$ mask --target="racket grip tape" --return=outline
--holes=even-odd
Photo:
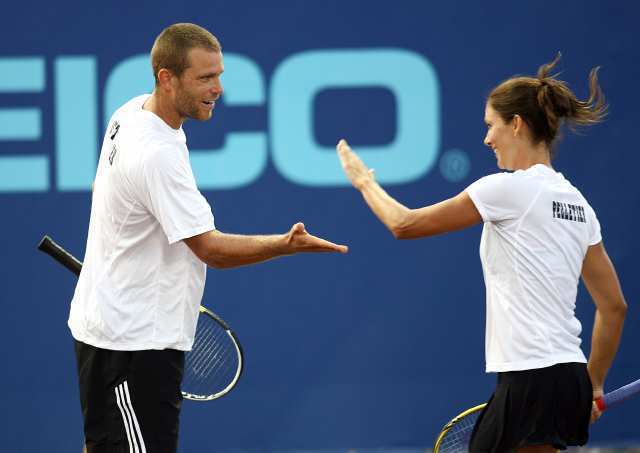
[[[82,263],[49,237],[50,236],[45,235],[38,245],[38,249],[49,255],[58,262],[78,276],[79,276],[82,268]]]
[[[602,397],[603,408],[606,409],[616,405],[626,400],[632,396],[640,392],[640,379],[639,379],[618,389],[606,394]],[[598,404],[597,399],[595,404]],[[600,405],[597,406],[600,408]]]
[[[597,406],[598,410],[602,412],[603,411],[608,408],[603,398],[601,397],[599,397],[594,400],[595,405]]]

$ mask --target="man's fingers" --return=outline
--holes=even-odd
[[[348,253],[348,246],[344,245],[336,244],[332,242],[326,240],[312,235],[308,235],[308,251],[333,251],[341,253]]]
[[[349,248],[345,245],[336,244],[308,233],[305,228],[304,223],[298,222],[292,226],[288,240],[298,251],[315,252],[332,252],[347,253]]]
[[[334,244],[336,243],[329,242],[331,250],[333,250],[340,253],[347,253],[348,251],[348,246],[344,245]]]
[[[322,239],[317,238],[320,242],[316,246],[316,250],[321,251],[333,251],[341,253],[348,253],[348,246],[336,244]]]
[[[300,222],[298,222],[292,226],[291,231],[292,234],[302,234],[306,232],[304,223]]]

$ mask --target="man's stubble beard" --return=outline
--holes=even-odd
[[[185,90],[181,90],[178,95],[176,101],[176,106],[179,114],[182,118],[189,119],[194,119],[200,121],[204,121],[209,120],[212,116],[212,111],[207,114],[203,114],[203,109],[201,109],[199,101],[196,100],[189,95]]]

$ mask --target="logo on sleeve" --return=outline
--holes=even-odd
[[[586,223],[586,217],[584,207],[577,205],[570,204],[562,202],[553,201],[553,218],[555,218],[579,222]]]
[[[112,147],[108,160],[109,160],[110,165],[112,165],[118,150],[115,144],[113,144]]]
[[[110,129],[108,134],[112,142],[115,138],[119,131],[120,127],[120,125],[118,121],[114,121]],[[111,151],[108,159],[110,164],[111,165],[112,165],[118,150],[115,143],[114,144],[113,142]]]
[[[111,140],[113,141],[115,138],[119,130],[120,126],[121,125],[117,122],[119,121],[114,121],[108,135],[109,135]]]

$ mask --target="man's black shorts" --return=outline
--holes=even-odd
[[[558,449],[564,449],[571,445],[584,445],[588,439],[588,430],[593,396],[591,383],[585,363],[565,363],[539,369],[498,373],[497,388],[477,421],[472,434],[469,451],[475,453],[506,453],[527,445],[551,445]]]
[[[182,397],[180,389],[184,366],[184,352],[175,350],[114,351],[98,348],[76,341],[75,346],[79,379],[81,405],[83,414],[85,440],[88,453],[127,453],[131,451],[151,453],[174,453],[177,449],[179,419]]]

